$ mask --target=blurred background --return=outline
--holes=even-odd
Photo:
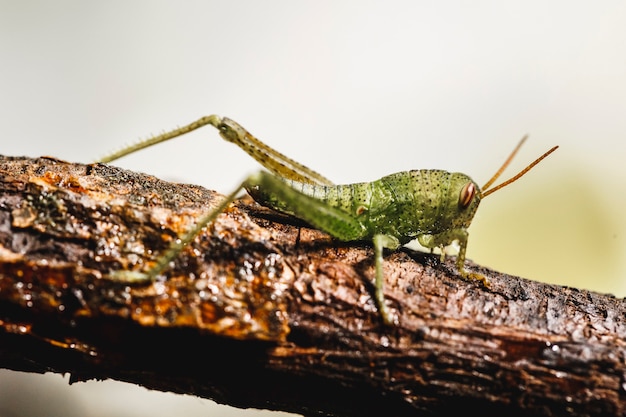
[[[271,1],[32,1],[0,1],[0,154],[55,157],[85,163],[121,146],[213,113],[233,118],[259,138],[338,183],[368,181],[400,170],[437,168],[470,174],[480,185],[488,180],[525,133],[531,137],[503,178],[511,176],[555,144],[561,148],[515,184],[484,200],[469,231],[468,257],[485,266],[530,279],[594,290],[622,297],[626,294],[624,243],[626,238],[626,140],[626,2],[518,1]],[[61,375],[33,375],[2,370],[0,374],[0,416],[168,416],[173,415],[275,416],[287,414],[235,409],[197,398],[155,392],[112,381],[71,384]],[[249,156],[220,139],[214,128],[205,129],[114,162],[118,165],[170,180],[194,183],[227,193],[258,166]]]

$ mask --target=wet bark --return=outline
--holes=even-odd
[[[341,244],[295,220],[260,207],[248,199],[236,202],[179,255],[169,270],[153,282],[123,271],[145,271],[168,246],[220,197],[198,186],[173,184],[111,166],[73,164],[49,158],[36,159],[0,157],[0,367],[25,371],[71,373],[73,381],[112,378],[156,389],[197,395],[235,406],[284,410],[308,416],[319,415],[350,416],[383,415],[404,416],[443,415],[471,407],[484,416],[624,416],[626,412],[625,304],[613,296],[525,280],[491,271],[468,262],[469,269],[489,277],[490,287],[459,277],[452,260],[441,263],[436,256],[403,249],[385,256],[385,294],[396,325],[384,326],[372,299],[373,253],[368,243]]]

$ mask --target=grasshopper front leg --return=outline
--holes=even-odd
[[[442,248],[442,261],[445,257],[445,252],[443,252],[443,248],[451,244],[456,240],[459,244],[459,251],[457,256],[456,265],[460,275],[465,278],[475,279],[482,282],[485,286],[489,285],[488,279],[481,274],[469,272],[465,269],[465,261],[468,238],[468,234],[467,230],[463,228],[453,229],[436,235],[419,235],[418,238],[419,243],[423,246],[430,249],[437,248]]]

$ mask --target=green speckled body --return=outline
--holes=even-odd
[[[283,193],[276,193],[276,187],[267,187],[249,188],[248,191],[257,202],[277,210],[303,219],[341,240],[365,240],[377,235],[384,235],[395,238],[401,246],[422,235],[434,236],[457,229],[466,229],[470,224],[480,201],[480,188],[476,185],[478,191],[469,205],[464,207],[459,204],[459,198],[462,188],[472,181],[467,175],[439,170],[414,170],[392,174],[371,182],[332,186],[313,185],[290,180],[281,180],[288,184],[290,189],[310,198],[291,198]],[[317,214],[311,219],[305,212],[314,212],[309,205],[314,204],[311,200],[319,201],[324,206],[336,208],[347,215],[353,221]],[[437,239],[436,244],[426,246],[433,247],[450,244]]]

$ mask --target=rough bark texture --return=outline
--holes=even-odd
[[[452,261],[440,263],[437,257],[404,249],[385,257],[385,295],[398,324],[385,327],[372,300],[373,252],[367,244],[337,244],[324,234],[245,200],[234,204],[184,250],[164,276],[154,282],[126,282],[133,276],[113,271],[145,270],[197,217],[217,201],[216,194],[196,186],[171,184],[152,177],[103,165],[72,164],[49,158],[36,159],[0,157],[0,367],[37,372],[69,372],[74,380],[115,378],[151,388],[198,395],[235,406],[284,410],[306,415],[364,416],[369,415],[409,416],[442,415],[460,410],[472,410],[486,416],[626,416],[625,302],[609,295],[539,283],[497,273],[469,264],[469,268],[490,277],[490,287],[458,277]]]

